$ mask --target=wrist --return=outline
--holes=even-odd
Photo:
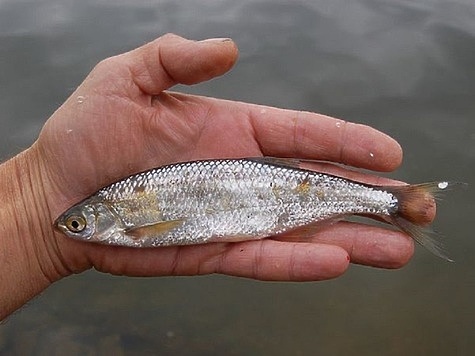
[[[0,253],[2,257],[0,261],[0,267],[2,271],[0,275],[0,306],[0,320],[29,300],[56,281],[70,273],[61,261],[55,247],[54,233],[52,227],[52,220],[47,201],[38,158],[35,150],[31,148],[0,165],[0,195],[3,199],[0,211],[1,224],[0,225]]]

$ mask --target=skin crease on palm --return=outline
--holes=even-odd
[[[22,191],[23,201],[15,203],[10,216],[24,216],[14,224],[18,238],[8,253],[15,255],[20,248],[30,261],[24,273],[37,273],[42,276],[19,299],[28,300],[50,284],[66,276],[92,268],[116,275],[143,276],[186,275],[217,273],[267,280],[313,281],[334,278],[345,272],[350,262],[384,268],[399,268],[408,262],[414,251],[413,241],[404,234],[393,230],[347,222],[340,222],[324,227],[312,236],[300,241],[283,236],[256,241],[147,249],[138,249],[100,245],[71,240],[53,229],[52,221],[65,210],[106,185],[134,173],[173,162],[209,158],[269,156],[294,157],[332,161],[376,171],[393,171],[402,161],[402,150],[396,141],[372,128],[313,113],[286,110],[251,104],[170,92],[166,90],[179,83],[191,85],[222,75],[231,69],[239,56],[235,42],[228,39],[193,41],[169,34],[130,52],[106,59],[97,65],[72,95],[47,121],[38,139],[30,148],[3,165],[2,176],[12,169],[18,178],[15,186]],[[397,184],[401,183],[331,167],[338,170],[338,174],[376,184]],[[427,223],[432,220],[436,210],[431,208],[427,215]]]

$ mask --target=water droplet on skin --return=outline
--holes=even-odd
[[[369,155],[371,158],[374,158],[374,153],[370,152]]]
[[[70,134],[73,130],[72,129],[69,129],[65,131],[67,132],[65,133]]]
[[[336,128],[337,126],[338,128],[342,126],[342,123],[340,122],[336,122],[335,126],[336,124]]]
[[[449,182],[439,182],[438,184],[438,188],[442,190],[447,188],[449,184],[447,183]]]
[[[85,98],[84,96],[78,96],[77,98],[77,102],[78,104],[82,104],[84,102]]]

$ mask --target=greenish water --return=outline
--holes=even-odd
[[[475,4],[471,1],[400,1],[378,0],[336,1],[100,1],[26,1],[2,0],[0,6],[0,159],[5,159],[31,145],[46,119],[68,96],[99,60],[138,46],[168,31],[192,38],[232,37],[240,47],[240,61],[230,74],[205,84],[177,89],[186,92],[318,112],[374,126],[398,139],[405,149],[405,164],[392,176],[411,182],[445,179],[473,183],[475,174]],[[471,355],[475,345],[475,271],[473,226],[473,188],[453,193],[440,207],[436,227],[447,236],[446,243],[455,263],[445,263],[419,248],[410,264],[401,270],[389,271],[353,266],[343,278],[321,283],[269,283],[219,276],[139,279],[116,277],[90,272],[58,282],[0,327],[0,354],[112,354],[208,355],[212,354],[255,355],[359,354],[370,355]]]

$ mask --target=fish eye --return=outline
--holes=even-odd
[[[65,224],[68,230],[72,232],[77,233],[81,232],[85,229],[86,225],[86,220],[81,216],[71,215],[73,216],[70,216],[66,219]]]

